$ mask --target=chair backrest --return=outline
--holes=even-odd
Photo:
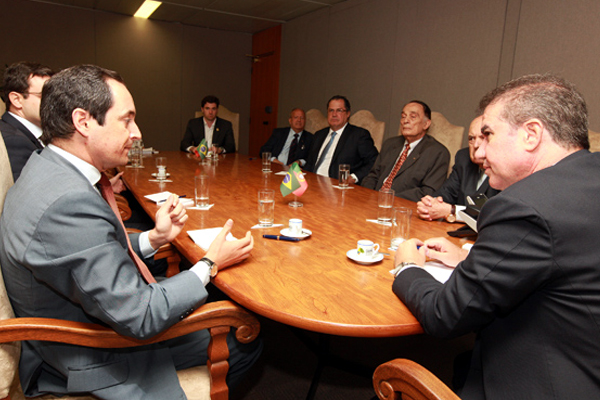
[[[239,149],[239,134],[240,114],[232,112],[223,105],[219,105],[218,116],[219,117],[230,122],[231,122],[235,141],[236,151],[240,150]],[[195,111],[195,118],[203,117],[202,111]]]
[[[465,129],[464,127],[454,125],[449,122],[441,113],[433,111],[432,114],[432,123],[428,131],[428,134],[433,137],[445,146],[450,151],[450,162],[448,171],[448,175],[451,172],[455,157],[456,152],[462,147],[463,137]]]
[[[314,133],[329,126],[327,119],[321,112],[320,110],[316,109],[311,109],[306,112],[306,119],[305,130],[309,132]]]
[[[10,342],[12,343],[0,344],[0,398],[6,398],[9,394],[10,388],[15,378],[20,355],[20,342]],[[8,190],[13,184],[12,173],[5,144],[0,135],[0,215],[1,215],[5,198]],[[6,292],[0,268],[0,320],[2,320],[14,317],[14,313]]]
[[[381,147],[382,145],[385,128],[385,122],[377,120],[371,112],[367,110],[360,110],[350,116],[349,122],[354,125],[367,129],[370,133],[373,140],[378,151],[381,151]]]
[[[591,152],[596,152],[600,151],[600,133],[589,130],[588,133],[589,137],[590,149]]]

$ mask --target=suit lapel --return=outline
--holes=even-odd
[[[19,121],[7,112],[1,117],[5,122],[21,132],[26,137],[34,144],[37,148],[42,149],[43,147],[39,141],[32,132],[28,129]]]

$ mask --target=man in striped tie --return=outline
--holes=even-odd
[[[392,188],[396,196],[418,202],[423,196],[433,194],[445,181],[449,165],[450,155],[447,149],[435,139],[426,133],[431,124],[431,111],[428,105],[421,101],[415,100],[406,104],[402,109],[400,135],[385,141],[382,150],[370,171],[363,181],[362,186],[376,190]]]

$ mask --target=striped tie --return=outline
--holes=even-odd
[[[381,189],[390,189],[392,185],[394,179],[407,157],[411,145],[407,142],[404,150],[401,155],[398,159],[394,167],[384,182]]]

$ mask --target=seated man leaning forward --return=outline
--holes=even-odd
[[[330,126],[315,133],[309,156],[305,167],[307,171],[337,179],[339,175],[339,164],[350,164],[351,183],[361,183],[377,158],[378,151],[368,130],[353,125],[349,123],[351,108],[349,100],[343,96],[336,95],[329,100],[327,106],[327,119]]]
[[[8,191],[0,223],[0,261],[8,295],[17,317],[44,317],[103,324],[124,335],[142,339],[155,336],[177,322],[205,302],[207,295],[205,286],[217,271],[212,262],[222,269],[248,258],[254,244],[249,231],[240,241],[224,241],[233,224],[230,219],[203,258],[190,269],[157,283],[139,258],[152,256],[156,249],[175,238],[181,231],[188,217],[177,196],[171,196],[157,212],[155,229],[142,233],[129,235],[130,243],[119,217],[108,203],[113,200],[103,170],[127,164],[128,151],[141,134],[135,122],[135,106],[131,95],[118,74],[95,66],[85,65],[66,69],[55,75],[45,84],[41,103],[42,139],[47,145],[41,152],[34,152],[14,186]],[[99,349],[49,342],[23,341],[19,374],[26,397],[44,394],[89,393],[101,399],[186,399],[174,371],[206,363],[210,334],[204,330],[183,337],[133,349]],[[260,354],[261,343],[240,344],[231,333],[227,339],[230,353],[228,383],[234,387]]]
[[[485,138],[475,155],[481,158],[492,187],[503,191],[485,203],[478,218],[478,238],[468,253],[444,239],[410,240],[401,244],[395,256],[396,274],[392,290],[415,316],[427,333],[439,337],[454,337],[473,331],[477,334],[465,383],[459,394],[462,399],[593,399],[600,393],[600,279],[598,233],[600,225],[600,202],[596,201],[600,188],[600,153],[589,153],[587,108],[583,98],[570,83],[550,75],[530,75],[506,83],[485,96],[480,104],[483,115],[482,130]],[[426,256],[456,267],[446,284],[438,282],[422,268]]]
[[[272,156],[271,161],[283,165],[289,165],[297,161],[301,167],[305,166],[313,139],[313,134],[304,130],[306,120],[304,110],[296,108],[291,111],[289,119],[290,127],[278,128],[274,129],[272,135],[264,145],[260,148],[260,153],[266,152],[270,152]]]
[[[483,159],[477,158],[475,154],[484,138],[481,128],[482,117],[480,115],[471,122],[468,134],[468,148],[461,149],[457,152],[451,174],[439,190],[434,193],[433,197],[428,195],[423,197],[417,204],[417,212],[419,217],[425,220],[433,220],[444,218],[449,222],[462,221],[457,212],[466,208],[468,195],[473,198],[479,194],[483,194],[489,199],[499,192],[490,187],[487,177],[483,168]]]
[[[408,103],[403,107],[401,118],[401,135],[387,140],[383,143],[382,150],[370,171],[362,183],[363,187],[377,190],[393,188],[395,196],[418,202],[423,196],[432,194],[442,185],[446,178],[450,159],[449,153],[445,146],[426,133],[431,124],[431,109],[423,102],[415,100]]]
[[[235,139],[231,122],[217,117],[220,102],[218,98],[214,96],[205,96],[201,102],[201,111],[203,116],[198,118],[194,118],[189,121],[183,138],[180,144],[180,150],[187,152],[194,153],[194,149],[205,139],[209,150],[218,154],[225,153],[235,153],[236,149]]]

